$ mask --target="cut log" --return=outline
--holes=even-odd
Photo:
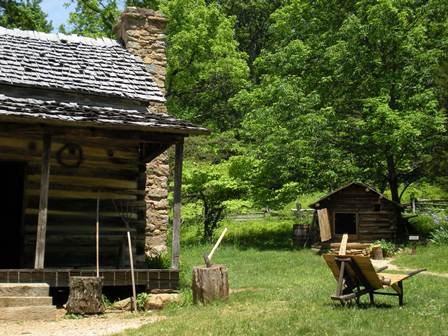
[[[195,304],[199,303],[206,304],[218,299],[223,300],[228,299],[229,293],[228,274],[227,267],[223,265],[214,265],[210,267],[198,266],[193,268],[193,277],[192,281],[193,301]]]
[[[104,313],[105,309],[102,299],[102,291],[103,277],[92,277],[74,276],[70,278],[70,292],[66,308],[68,313],[81,314],[99,314]]]

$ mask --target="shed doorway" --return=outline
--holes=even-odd
[[[16,268],[20,267],[21,255],[23,248],[23,208],[24,190],[25,164],[21,162],[4,162],[0,161],[0,177],[2,181],[0,191],[0,227],[1,231],[0,236],[0,268]]]
[[[335,234],[337,235],[341,235],[346,233],[350,235],[356,235],[357,233],[357,217],[356,213],[335,213]]]

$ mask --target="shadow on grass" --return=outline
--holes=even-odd
[[[340,303],[334,302],[328,305],[335,309],[341,310],[346,309],[358,309],[363,310],[376,308],[379,309],[390,309],[395,307],[391,304],[379,303],[372,304],[368,303],[361,303],[357,304],[354,300],[353,302],[349,302],[344,305]]]

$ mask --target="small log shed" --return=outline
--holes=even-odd
[[[145,65],[115,40],[103,38],[96,39],[64,34],[48,34],[29,31],[11,30],[0,27],[0,175],[2,179],[0,226],[0,282],[47,282],[52,286],[67,287],[69,275],[94,275],[96,259],[95,234],[97,197],[100,199],[100,263],[105,285],[130,285],[130,274],[125,264],[127,260],[126,229],[122,221],[123,211],[130,221],[134,253],[137,257],[137,284],[163,288],[177,287],[179,258],[180,195],[184,138],[191,134],[207,134],[206,129],[155,111],[151,107],[165,102],[164,96]],[[171,147],[175,145],[174,189],[173,254],[171,270],[148,270],[144,265],[146,210],[145,194],[146,164]]]
[[[381,239],[392,240],[396,240],[397,228],[399,223],[402,206],[399,204],[390,200],[380,193],[368,185],[358,182],[353,182],[332,192],[310,205],[310,208],[317,210],[327,209],[329,227],[330,225],[331,242],[340,242],[343,234],[348,233],[350,242],[370,242]]]

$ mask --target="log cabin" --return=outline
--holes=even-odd
[[[343,234],[348,233],[350,242],[372,242],[379,239],[394,240],[397,238],[397,230],[399,223],[402,206],[386,197],[371,187],[363,183],[357,182],[353,182],[328,194],[310,205],[310,209],[321,210],[326,209],[325,216],[328,216],[324,221],[329,224],[329,230],[330,242],[340,242]]]
[[[99,221],[99,262],[105,286],[130,285],[126,236],[130,231],[138,284],[153,288],[172,288],[178,285],[180,205],[180,195],[184,138],[190,135],[208,134],[206,129],[172,117],[166,114],[163,82],[166,64],[163,29],[165,25],[164,17],[153,11],[130,8],[122,14],[116,30],[120,40],[7,29],[0,27],[0,166],[1,186],[0,282],[46,282],[55,287],[67,286],[70,275],[93,275],[96,263],[96,222]],[[168,270],[150,270],[145,265],[145,258],[165,243],[168,223],[167,180],[168,170],[166,152],[171,146],[175,147],[172,269]]]

